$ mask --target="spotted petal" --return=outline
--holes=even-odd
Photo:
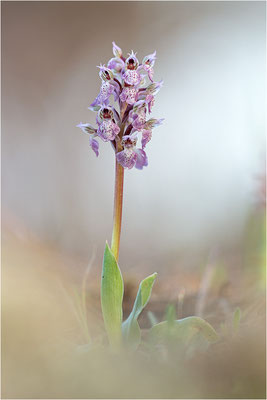
[[[142,133],[142,139],[141,143],[142,145],[142,149],[144,149],[145,148],[147,143],[151,140],[152,136],[152,130],[150,129],[146,129],[148,130],[143,130]]]
[[[115,139],[115,138],[118,134],[120,130],[119,126],[110,120],[104,120],[100,125],[98,129],[97,133],[101,138],[104,141],[111,141]]]
[[[119,152],[118,152],[116,156],[118,161],[124,168],[128,168],[129,169],[133,168],[136,163],[137,157],[137,155],[133,148],[125,148],[123,151]]]
[[[144,150],[140,149],[135,149],[135,152],[137,156],[136,161],[135,167],[138,169],[142,170],[144,166],[147,166],[148,164],[148,159]]]

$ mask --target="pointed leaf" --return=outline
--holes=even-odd
[[[176,318],[176,313],[175,306],[173,304],[169,304],[166,309],[166,321],[168,322],[169,326],[173,326],[177,317]]]
[[[107,243],[106,244],[103,262],[102,276],[101,287],[101,303],[104,322],[106,330],[108,335],[109,341],[112,346],[116,347],[120,344],[121,340],[122,307],[123,293],[123,281],[120,269],[112,252]]]
[[[138,317],[149,300],[154,282],[157,275],[157,273],[154,273],[143,280],[140,284],[138,292],[135,301],[132,311],[127,320],[123,322],[122,326],[122,330],[123,338],[124,342],[133,349],[137,348],[141,340],[141,334],[139,325],[137,321]]]

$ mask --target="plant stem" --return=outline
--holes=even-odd
[[[117,262],[118,261],[121,229],[122,215],[123,193],[124,173],[124,169],[118,162],[115,155],[116,164],[115,167],[115,178],[114,201],[113,227],[111,246],[111,250]],[[125,102],[120,105],[120,118],[122,122],[123,117],[127,108],[127,103]],[[116,147],[115,154],[123,149],[120,140],[116,142]],[[119,136],[121,140],[125,126],[126,125],[122,123],[121,128]]]
[[[114,207],[113,224],[113,228],[111,246],[111,250],[115,258],[118,262],[119,253],[120,237],[121,230],[122,214],[123,194],[124,172],[124,168],[119,164],[117,160],[116,161],[115,183],[114,200]]]

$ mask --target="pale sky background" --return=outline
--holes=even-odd
[[[60,249],[87,258],[95,244],[100,258],[106,240],[111,238],[113,203],[114,153],[107,143],[100,143],[100,155],[98,160],[89,148],[87,138],[75,127],[80,121],[94,123],[95,115],[86,108],[97,95],[100,83],[96,66],[112,58],[112,44],[113,40],[127,53],[133,49],[141,61],[144,56],[156,50],[158,58],[155,67],[155,80],[164,79],[164,86],[157,96],[152,115],[158,118],[165,118],[164,124],[153,131],[153,138],[147,147],[149,166],[142,171],[134,170],[126,171],[121,252],[121,262],[130,265],[141,257],[148,258],[156,251],[160,261],[163,254],[172,254],[186,247],[193,252],[199,248],[234,242],[241,233],[249,211],[256,201],[258,183],[256,176],[264,172],[265,88],[265,2],[189,2],[2,2],[2,209],[4,221],[16,217],[41,239]]]

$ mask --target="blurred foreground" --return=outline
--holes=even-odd
[[[265,398],[265,334],[264,213],[258,209],[250,217],[241,243],[226,254],[220,249],[212,249],[205,263],[202,259],[198,270],[187,269],[183,262],[179,267],[175,262],[173,269],[159,274],[149,304],[139,320],[145,337],[150,324],[147,311],[152,311],[155,318],[163,321],[167,305],[171,303],[175,306],[179,318],[191,315],[200,315],[213,325],[220,336],[219,342],[210,345],[206,351],[195,351],[189,356],[184,357],[173,349],[148,351],[144,345],[133,355],[126,354],[114,355],[105,349],[106,341],[100,309],[99,286],[101,265],[95,265],[93,257],[88,267],[77,260],[68,258],[46,247],[21,228],[14,233],[6,228],[3,233],[2,277],[2,398],[209,398]],[[124,311],[125,317],[131,309],[140,279],[147,276],[137,271],[134,275],[124,274],[125,284]],[[233,316],[237,306],[241,309],[240,328],[236,331],[233,327]],[[86,294],[87,322],[82,317],[82,288]]]

